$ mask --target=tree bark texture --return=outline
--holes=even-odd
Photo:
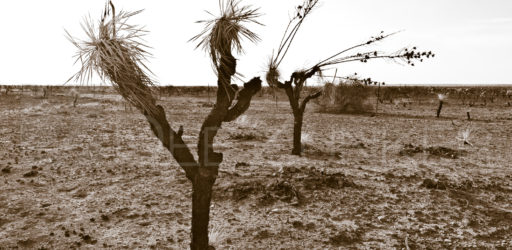
[[[293,142],[292,155],[296,155],[300,156],[302,151],[301,137],[301,133],[303,120],[303,114],[297,114],[294,118]]]

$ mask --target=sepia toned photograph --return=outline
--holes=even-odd
[[[215,0],[161,1],[109,0],[43,1],[4,1],[0,5],[1,46],[0,61],[0,250],[7,249],[334,249],[512,249],[512,2],[507,0],[433,0],[429,1],[411,0]]]

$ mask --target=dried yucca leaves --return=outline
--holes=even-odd
[[[153,115],[159,113],[151,89],[153,85],[152,79],[147,75],[152,73],[144,63],[150,54],[147,50],[149,47],[143,44],[143,37],[147,32],[140,26],[128,24],[129,18],[141,12],[142,10],[131,12],[121,11],[115,14],[115,8],[110,0],[106,5],[102,17],[98,22],[96,26],[91,18],[85,18],[81,25],[87,36],[86,40],[80,40],[73,37],[66,31],[68,39],[75,45],[78,50],[74,57],[76,58],[75,63],[79,61],[83,67],[67,81],[74,79],[83,82],[87,82],[91,80],[93,72],[97,72],[100,77],[104,80],[109,80],[120,94],[129,102],[145,114],[149,114]]]
[[[244,26],[243,23],[251,23],[261,24],[255,19],[260,16],[257,9],[251,9],[250,6],[240,6],[240,2],[235,0],[226,0],[228,1],[219,0],[220,12],[220,16],[216,18],[209,20],[198,21],[198,23],[204,23],[205,27],[200,33],[192,38],[191,41],[199,40],[197,47],[201,47],[209,54],[216,73],[225,68],[229,68],[233,65],[227,65],[228,61],[222,61],[221,57],[232,57],[231,50],[235,49],[238,53],[243,52],[241,41],[244,37],[253,42],[259,41],[259,36]],[[210,12],[209,14],[213,16]]]
[[[278,66],[272,60],[268,65],[268,69],[266,75],[266,80],[270,87],[274,87],[278,86],[279,82],[280,75],[280,71],[278,70]]]

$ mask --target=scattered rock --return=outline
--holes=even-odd
[[[80,199],[87,197],[88,195],[88,193],[86,189],[81,188],[76,191],[75,192],[73,195],[74,198],[82,198]]]
[[[266,239],[271,237],[272,236],[270,232],[267,230],[265,229],[260,231],[253,237],[256,239]]]
[[[81,235],[82,240],[86,243],[89,244],[93,245],[97,243],[97,240],[93,239],[90,235],[86,234],[87,235]]]
[[[292,224],[293,227],[297,229],[300,229],[304,227],[303,223],[300,221],[293,221]]]
[[[418,146],[415,146],[411,144],[406,144],[401,151],[400,149],[399,155],[404,156],[412,156],[418,153],[420,153],[424,151],[422,147]]]
[[[2,173],[7,174],[11,173],[11,170],[12,168],[8,166],[6,167],[4,167],[1,171]]]
[[[34,177],[38,175],[38,171],[34,170],[32,170],[28,172],[24,174],[23,173],[23,177],[28,178]]]
[[[423,184],[422,182],[421,186],[426,188],[429,189],[435,189],[444,190],[447,188],[447,184],[445,182],[441,181],[437,181],[427,178],[428,179],[424,179]]]
[[[235,168],[243,167],[246,166],[250,166],[248,163],[244,162],[238,162],[235,164]]]
[[[101,217],[102,220],[105,221],[109,221],[110,219],[108,215],[102,214]]]

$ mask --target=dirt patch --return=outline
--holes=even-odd
[[[314,159],[339,159],[340,157],[340,153],[335,151],[327,150],[323,150],[309,144],[303,144],[302,147],[302,155],[309,158]]]
[[[210,217],[212,226],[217,222],[223,229],[216,249],[330,249],[334,248],[379,249],[405,248],[406,235],[411,249],[511,249],[512,197],[512,155],[509,148],[512,124],[510,119],[495,120],[511,110],[501,107],[474,107],[471,112],[474,147],[464,147],[469,153],[463,153],[453,144],[458,135],[448,119],[436,119],[430,103],[415,103],[411,110],[394,108],[392,104],[379,104],[379,116],[322,114],[306,111],[304,127],[312,139],[303,141],[307,145],[302,157],[291,156],[293,120],[285,94],[277,103],[258,97],[253,100],[245,118],[223,125],[214,145],[225,156],[215,188]],[[41,100],[26,96],[18,100],[8,97],[0,99],[0,150],[0,225],[0,248],[61,249],[79,248],[186,249],[190,245],[191,186],[174,159],[153,135],[143,115],[137,112],[124,112],[119,95],[99,95],[115,101],[87,100],[101,105],[79,105],[73,109],[69,98],[52,96],[48,111],[41,106]],[[164,106],[176,129],[183,124],[185,141],[195,150],[200,124],[210,109],[199,104],[208,100],[203,98],[173,96],[158,102]],[[449,105],[443,112],[447,116],[465,120],[465,106]],[[404,145],[402,155],[428,156],[428,161],[421,162],[397,155]],[[268,136],[268,140],[258,140],[259,134]],[[382,150],[397,145],[396,150]],[[34,177],[23,177],[27,172]]]
[[[215,191],[216,194],[231,194],[230,197],[217,196],[217,198],[229,198],[236,201],[240,201],[247,198],[256,197],[259,205],[269,205],[279,201],[295,204],[296,205],[306,203],[308,195],[313,191],[329,188],[332,189],[338,189],[352,187],[358,187],[352,180],[341,173],[324,173],[316,169],[289,167],[290,166],[281,168],[279,176],[263,178],[252,178],[248,180],[237,181],[236,178],[230,185],[224,186],[220,186],[218,191]]]
[[[338,232],[329,238],[329,242],[331,245],[338,246],[343,246],[349,244],[353,244],[361,241],[362,240],[362,236],[364,233],[362,230],[358,229],[354,230],[350,229],[343,229]]]
[[[447,190],[445,189],[464,190],[470,190],[472,189],[474,184],[471,180],[462,180],[458,182],[452,181],[445,177],[446,176],[442,176],[438,179],[435,179],[425,178],[420,186],[428,189]]]
[[[268,139],[265,135],[253,133],[254,132],[238,132],[240,133],[236,133],[230,134],[229,139],[233,140],[244,141],[249,141],[256,140],[263,141]]]
[[[465,155],[467,152],[463,150],[457,150],[445,147],[440,146],[436,146],[430,147],[425,148],[421,146],[416,146],[412,144],[406,144],[399,152],[400,157],[401,156],[413,156],[418,153],[427,153],[432,156],[436,156],[444,158],[454,159],[458,159],[461,156]]]

